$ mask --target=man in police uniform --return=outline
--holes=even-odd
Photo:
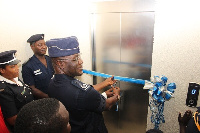
[[[37,99],[40,98],[44,98],[48,97],[47,93],[48,87],[50,80],[53,76],[54,72],[50,58],[46,55],[45,56],[47,48],[44,39],[44,34],[35,34],[37,35],[33,35],[26,41],[31,44],[30,45],[30,46],[34,54],[27,62],[23,64],[22,69],[22,73],[23,81],[32,88],[33,92],[33,94]]]
[[[83,74],[82,70],[82,66],[83,62],[79,55],[80,51],[79,48],[79,44],[76,37],[72,37],[53,39],[46,42],[49,51],[49,55],[52,59],[53,66],[55,71],[55,77],[51,80],[48,92],[49,97],[52,97],[57,99],[63,103],[69,112],[70,117],[71,133],[108,133],[107,129],[105,125],[102,113],[104,110],[108,110],[119,100],[119,96],[120,90],[118,87],[112,89],[114,93],[106,98],[98,92],[99,88],[105,87],[113,84],[112,78],[107,79],[102,83],[98,85],[93,86],[88,84],[83,83],[75,78],[75,76],[80,76]]]
[[[11,132],[14,130],[14,126],[17,115],[20,109],[26,104],[32,101],[33,101],[34,98],[33,97],[31,88],[29,88],[29,86],[25,84],[18,78],[19,74],[19,70],[18,63],[20,62],[15,56],[16,50],[12,50],[8,51],[2,52],[0,54],[0,104],[2,111],[3,116],[5,120],[5,122],[7,126]]]

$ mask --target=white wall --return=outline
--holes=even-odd
[[[32,50],[30,49],[30,45],[26,42],[29,37],[34,34],[45,33],[45,40],[53,38],[65,37],[70,36],[77,36],[79,40],[82,57],[84,61],[84,68],[91,70],[91,44],[90,40],[89,5],[89,1],[75,0],[58,0],[54,1],[48,0],[0,0],[0,52],[7,50],[16,49],[17,51],[17,57],[23,62],[29,59],[33,54]],[[91,83],[91,77],[84,74],[82,79],[84,82],[85,78],[88,83]]]
[[[166,123],[165,124],[161,124],[160,129],[166,133],[179,133],[178,121],[177,120],[179,112],[184,113],[186,109],[190,109],[194,112],[197,108],[190,108],[185,105],[188,86],[190,82],[195,82],[200,83],[200,37],[200,18],[199,16],[200,10],[199,6],[200,2],[197,0],[187,0],[189,1],[181,0],[156,0],[155,23],[153,51],[152,64],[152,76],[157,75],[163,75],[167,76],[169,80],[168,83],[175,82],[177,86],[175,93],[174,98],[169,101],[165,102],[164,114]],[[148,129],[152,126],[150,120],[150,111],[147,118],[148,124]],[[198,101],[198,106],[200,105],[200,101]]]
[[[200,11],[199,4],[200,6],[199,0],[190,0],[186,1],[182,0],[156,0],[155,26],[152,67],[152,76],[157,75],[166,75],[169,79],[168,83],[173,82],[177,83],[177,88],[175,92],[174,98],[166,102],[164,112],[166,123],[160,125],[160,129],[166,133],[178,133],[179,129],[177,120],[178,112],[183,112],[187,109],[191,109],[185,105],[188,83],[192,81],[195,82],[200,82],[200,64],[199,60],[200,48],[200,19],[199,15]],[[0,52],[7,50],[16,49],[17,51],[17,57],[23,62],[27,60],[33,54],[29,46],[26,41],[31,35],[39,33],[45,33],[45,41],[52,38],[63,37],[74,35],[78,37],[82,54],[82,57],[84,61],[84,68],[91,70],[91,52],[89,12],[89,0],[58,0],[54,1],[46,0],[0,0]],[[92,83],[91,76],[84,74],[82,78],[83,82]],[[150,111],[147,118],[147,130],[153,127],[150,121]],[[194,112],[197,109],[192,108]],[[200,100],[197,104],[200,105]]]

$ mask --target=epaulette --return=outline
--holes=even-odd
[[[90,85],[88,84],[82,83],[81,81],[77,80],[72,80],[71,83],[72,84],[77,87],[81,89],[82,90],[87,91],[88,89],[89,87],[90,89]]]
[[[31,58],[30,58],[21,65],[23,66],[27,64],[27,63]]]

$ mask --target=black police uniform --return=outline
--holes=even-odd
[[[47,63],[47,69],[46,66],[42,63],[38,59],[34,54],[27,62],[22,65],[22,75],[24,83],[25,83],[30,86],[33,85],[35,85],[36,88],[47,94],[47,91],[50,80],[53,77],[54,71],[51,61],[51,59],[46,54],[45,56]]]
[[[195,114],[194,117],[190,119],[186,128],[186,133],[200,133],[200,132],[197,127],[198,126],[200,125],[200,113],[199,115],[200,111],[200,108],[198,108],[198,109],[195,113],[197,112],[196,116]],[[195,122],[196,120],[196,124]]]
[[[48,91],[48,95],[53,98],[55,98],[61,101],[69,112],[70,121],[71,129],[71,133],[107,133],[107,131],[102,114],[104,110],[106,103],[106,99],[98,92],[91,85],[85,84],[78,80],[69,76],[62,74],[56,74],[52,80],[51,80]]]
[[[26,104],[32,101],[33,101],[34,98],[33,97],[31,88],[25,84],[20,80],[18,78],[18,84],[15,83],[10,81],[5,78],[1,76],[0,77],[0,104],[2,111],[2,113],[5,119],[12,117],[18,114],[19,110]],[[9,129],[12,131],[15,129],[7,124],[9,123],[6,123]]]

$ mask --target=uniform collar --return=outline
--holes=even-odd
[[[35,55],[34,53],[33,57],[35,62],[37,63],[41,63],[41,62]],[[50,66],[48,65],[49,63],[49,59],[48,61],[47,55],[44,55],[47,62],[47,66]]]
[[[13,79],[17,82],[16,83],[0,75],[0,81],[4,81],[10,84],[16,84],[20,86],[24,86],[23,85],[19,80],[18,77],[17,77]]]
[[[37,63],[41,63],[41,61],[34,55],[33,54],[34,61]],[[46,59],[46,58],[45,57],[45,59]]]
[[[65,74],[55,74],[55,77],[58,79],[68,79],[73,80],[76,79]]]

